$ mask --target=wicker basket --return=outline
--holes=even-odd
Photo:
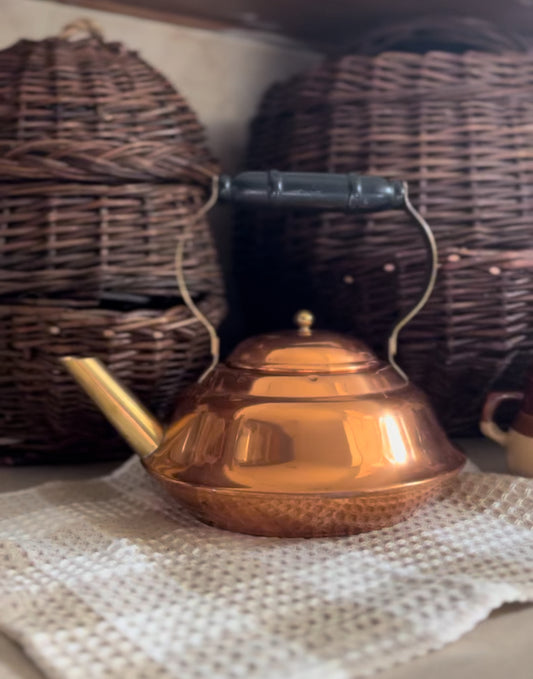
[[[119,43],[105,43],[92,24],[85,22],[72,28],[89,29],[89,38],[68,40],[69,28],[63,37],[36,42],[24,40],[0,52],[0,267],[3,272],[0,296],[42,295],[99,300],[105,294],[175,295],[174,259],[175,240],[190,225],[194,248],[189,250],[188,272],[193,292],[204,293],[220,285],[208,224],[205,219],[191,224],[191,217],[208,197],[217,165],[206,148],[204,131],[188,104],[160,74]]]
[[[179,391],[193,381],[206,366],[210,341],[207,332],[182,304],[163,311],[149,310],[120,311],[47,302],[31,304],[0,306],[0,364],[4,367],[0,379],[0,459],[5,463],[42,461],[53,462],[64,461],[77,462],[125,455],[127,448],[60,364],[58,358],[74,353],[98,357],[160,417],[168,417]],[[214,295],[199,304],[200,309],[215,325],[221,321],[224,307],[223,300]]]
[[[60,356],[70,353],[98,356],[160,416],[166,417],[179,390],[194,379],[209,361],[209,337],[178,295],[174,260],[178,239],[185,241],[184,272],[191,297],[211,321],[218,325],[224,313],[223,285],[207,220],[196,218],[209,197],[217,165],[206,148],[204,131],[187,103],[160,74],[118,43],[105,43],[93,25],[82,20],[59,37],[38,42],[22,41],[0,53],[0,328],[0,461],[6,463],[107,458],[124,454],[127,449],[57,361]],[[71,31],[88,31],[89,37],[70,41]]]
[[[357,171],[408,180],[413,202],[426,214],[440,245],[442,273],[435,297],[400,339],[403,364],[435,401],[450,433],[467,433],[475,430],[482,395],[495,384],[516,388],[522,379],[521,368],[507,369],[509,365],[522,366],[531,347],[533,323],[523,315],[520,334],[508,312],[511,299],[533,294],[533,283],[521,251],[532,246],[533,169],[533,52],[510,51],[509,41],[497,43],[493,29],[484,36],[477,30],[475,44],[494,45],[498,52],[385,52],[376,56],[354,55],[330,60],[308,73],[269,90],[253,125],[248,163],[255,169]],[[424,252],[406,217],[400,213],[386,213],[362,219],[336,214],[307,215],[248,212],[236,236],[236,266],[252,331],[286,324],[295,308],[308,303],[329,327],[356,332],[379,349],[399,312],[409,307],[421,288]],[[486,334],[485,295],[491,295],[490,314],[499,335],[501,350],[496,356]],[[486,261],[506,272],[515,260],[522,275],[491,277],[484,263],[479,270],[474,263]],[[460,273],[448,264],[459,248],[474,253],[463,260],[458,286],[453,288],[450,277]],[[457,24],[424,34],[449,43]],[[465,388],[465,370],[476,368],[475,391]],[[406,268],[397,259],[412,255],[414,264]],[[464,314],[463,283],[470,310]],[[390,39],[376,42],[394,46]],[[403,28],[397,36],[406,42]],[[389,275],[392,268],[401,281]]]
[[[129,144],[132,140],[168,143],[185,142],[201,148],[205,143],[204,132],[189,104],[161,74],[120,43],[105,43],[101,32],[92,21],[81,19],[66,26],[59,36],[39,41],[22,40],[0,52],[0,140],[23,142],[46,139],[70,140],[74,142],[99,140]],[[85,33],[87,38],[77,39]]]

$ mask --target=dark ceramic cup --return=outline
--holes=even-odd
[[[488,394],[484,406],[480,423],[480,428],[483,434],[501,445],[506,451],[507,461],[510,471],[523,476],[533,477],[533,370],[529,372],[524,392],[492,392]],[[521,402],[521,407],[519,412],[508,431],[504,431],[494,422],[494,416],[500,404],[508,400],[516,400]]]

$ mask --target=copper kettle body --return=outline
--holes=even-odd
[[[448,441],[424,395],[410,383],[395,361],[398,332],[426,303],[435,282],[437,263],[436,245],[429,226],[410,204],[403,183],[358,175],[328,175],[272,172],[243,174],[234,179],[220,178],[220,196],[245,202],[369,211],[402,207],[413,216],[425,239],[431,261],[425,290],[411,311],[398,322],[389,340],[389,363],[383,363],[361,342],[338,334],[312,329],[313,319],[309,312],[298,313],[296,330],[272,333],[243,341],[223,364],[216,365],[201,382],[189,388],[180,397],[171,423],[165,428],[119,384],[96,358],[65,357],[62,362],[137,452],[146,470],[172,495],[202,521],[224,529],[257,535],[287,537],[337,536],[378,529],[396,523],[446,488],[464,465],[464,456]],[[212,330],[190,300],[191,311]]]
[[[463,466],[464,456],[449,443],[424,396],[389,365],[379,361],[363,343],[332,333],[309,329],[306,314],[300,314],[299,330],[268,334],[246,340],[202,382],[183,392],[170,426],[163,428],[119,385],[95,359],[65,358],[65,364],[141,456],[144,467],[172,495],[202,521],[229,530],[267,536],[302,537],[343,535],[382,528],[404,519],[419,506],[442,491]]]

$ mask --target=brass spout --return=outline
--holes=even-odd
[[[68,356],[61,359],[62,363],[103,413],[141,458],[147,457],[159,447],[163,437],[163,428],[151,413],[123,386],[118,382],[97,358],[79,358]]]

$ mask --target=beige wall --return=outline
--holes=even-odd
[[[64,24],[79,17],[90,17],[102,27],[107,39],[124,41],[131,48],[138,50],[143,57],[167,76],[188,99],[207,128],[212,149],[221,159],[225,170],[232,170],[240,165],[249,122],[266,87],[272,82],[304,69],[317,60],[317,56],[291,44],[273,44],[253,35],[233,34],[201,30],[105,12],[72,7],[44,0],[0,0],[0,49],[21,38],[40,39],[57,33]]]

